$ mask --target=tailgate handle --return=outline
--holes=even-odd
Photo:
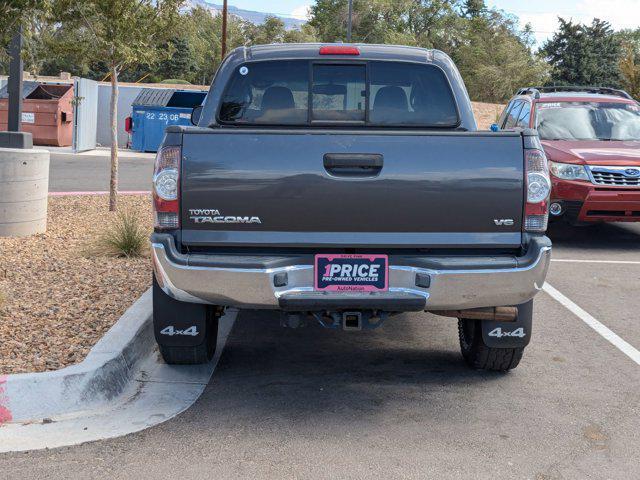
[[[325,170],[335,173],[353,175],[370,175],[379,173],[383,166],[383,154],[353,153],[328,153],[323,156]]]

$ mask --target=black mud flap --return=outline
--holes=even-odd
[[[176,300],[165,294],[159,286],[154,275],[153,282],[153,320],[155,337],[158,344],[171,347],[192,347],[200,345],[205,341],[208,327],[207,317],[210,313],[207,305],[182,302]]]
[[[494,348],[511,348],[526,347],[530,342],[532,330],[533,304],[533,299],[528,302],[518,306],[518,317],[516,321],[510,322],[481,321],[483,341],[486,346]]]

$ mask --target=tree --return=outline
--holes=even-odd
[[[453,54],[472,99],[490,102],[501,102],[509,98],[518,87],[543,83],[546,77],[547,69],[543,61],[533,56],[530,50],[532,42],[531,33],[526,30],[520,33],[516,28],[515,23],[495,10],[469,20],[460,44]]]
[[[619,38],[623,47],[623,53],[619,66],[621,74],[621,81],[622,87],[636,99],[640,99],[640,28],[635,30],[625,30],[618,33]]]
[[[285,25],[282,20],[274,16],[267,16],[262,24],[258,25],[250,25],[246,33],[250,44],[258,45],[260,44],[283,43],[285,38],[286,32]]]
[[[222,60],[221,55],[221,45],[222,19],[220,15],[213,16],[210,11],[200,7],[196,7],[182,14],[178,28],[188,43],[194,66],[192,74],[187,78],[191,83],[204,84],[209,84]],[[228,17],[227,28],[227,46],[229,50],[247,43],[246,33],[247,23],[232,15]],[[162,72],[156,74],[161,76]]]
[[[353,0],[353,17],[352,38],[354,42],[373,43],[384,43],[393,26],[382,21],[385,3],[390,3],[383,0]],[[318,0],[310,9],[311,19],[309,23],[318,33],[319,39],[324,42],[346,41],[348,14],[348,0]]]
[[[353,0],[353,38],[354,42],[373,43],[386,43],[422,46],[428,48],[437,48],[450,53],[455,46],[455,38],[462,24],[462,19],[458,12],[461,7],[460,0]],[[311,18],[309,24],[315,29],[320,40],[326,42],[341,41],[345,40],[348,11],[348,0],[319,0],[310,8]]]
[[[171,56],[158,63],[157,72],[161,72],[163,78],[159,80],[170,79],[179,79],[186,80],[190,79],[195,68],[195,64],[192,52],[187,38],[183,36],[176,36],[163,47],[173,52]]]
[[[621,78],[622,87],[631,95],[636,99],[640,99],[640,62],[637,53],[631,45],[624,45],[624,53],[620,63],[620,68],[622,79]]]
[[[50,3],[46,0],[12,0],[0,2],[0,46],[4,49],[7,45],[14,32],[19,25],[24,25],[33,15],[47,10]]]
[[[16,0],[6,1],[0,2],[0,66],[9,60],[7,48],[10,40],[19,26],[26,27],[37,18],[46,15],[50,6],[49,0]]]
[[[595,18],[590,25],[575,23],[559,18],[560,27],[553,37],[544,44],[540,52],[547,59],[552,69],[549,81],[554,84],[577,85],[599,85],[615,87],[620,86],[620,77],[619,62],[622,55],[622,44],[608,23]]]
[[[306,23],[299,29],[294,29],[286,31],[284,39],[285,43],[310,43],[318,41],[317,34],[314,27]]]
[[[515,18],[494,9],[487,8],[484,0],[354,0],[353,40],[357,42],[413,45],[441,50],[453,57],[461,71],[473,100],[502,101],[510,96],[516,88],[526,84],[537,84],[546,81],[548,67],[532,50],[532,33],[529,27],[520,28]],[[209,84],[222,60],[220,56],[221,17],[202,7],[181,10],[169,37],[157,31],[144,48],[153,55],[134,54],[132,61],[124,64],[119,73],[122,80],[158,82],[169,78],[182,79],[194,83]],[[72,21],[66,18],[60,22],[32,29],[33,46],[27,48],[25,62],[35,73],[56,74],[62,70],[101,80],[111,71],[109,56],[94,47],[94,35],[82,17]],[[231,15],[228,22],[228,49],[244,45],[285,42],[341,41],[345,39],[348,7],[348,0],[318,0],[310,9],[311,21],[296,30],[286,30],[281,19],[271,16],[263,24],[255,25]],[[595,40],[593,50],[608,52],[607,47],[610,43],[610,32],[602,22],[585,28]],[[55,0],[56,4],[76,4],[76,15],[83,12],[77,5],[102,3],[108,1]],[[154,0],[129,0],[129,4],[141,1],[149,8],[157,5]],[[59,48],[58,43],[73,44],[73,48]],[[126,41],[138,40],[127,31]],[[583,68],[576,64],[569,67],[573,70]],[[635,66],[639,58],[634,57]]]
[[[58,48],[64,51],[73,52],[81,57],[104,61],[108,66],[112,88],[110,108],[111,128],[111,171],[109,209],[114,212],[117,207],[118,169],[117,118],[118,84],[119,76],[123,69],[131,65],[152,64],[169,56],[171,52],[166,48],[166,44],[170,39],[179,18],[179,9],[183,0],[54,0],[54,17],[60,24],[63,29],[77,30],[92,40],[84,44],[67,41],[63,38],[59,38]]]
[[[465,0],[463,4],[462,11],[464,16],[470,18],[476,18],[481,16],[487,12],[487,9],[484,0]]]

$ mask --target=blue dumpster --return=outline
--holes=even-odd
[[[143,152],[156,152],[163,138],[165,128],[169,125],[190,125],[191,113],[194,107],[201,105],[207,92],[169,89],[144,88],[133,102],[131,119],[127,123],[127,130],[131,135],[131,146],[132,150]]]

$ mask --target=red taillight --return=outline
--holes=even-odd
[[[349,55],[356,56],[360,55],[360,51],[357,47],[349,46],[340,46],[333,45],[331,46],[324,46],[320,48],[319,53],[321,55]]]
[[[536,149],[525,149],[526,196],[525,213],[524,230],[530,232],[546,232],[548,221],[548,212],[549,198],[551,190],[551,184],[549,176],[547,159],[543,151]]]
[[[132,133],[133,121],[132,117],[128,117],[126,118],[125,119],[125,127],[124,125],[125,131],[128,133]]]
[[[159,230],[176,229],[180,227],[179,216],[179,197],[181,148],[177,146],[168,146],[160,149],[157,154],[155,164],[153,180],[154,227]]]

